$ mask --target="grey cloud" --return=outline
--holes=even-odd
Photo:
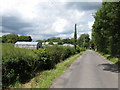
[[[32,24],[31,24],[27,22],[26,22],[18,17],[16,16],[3,16],[2,19],[2,25],[3,29],[2,32],[5,33],[18,33],[19,34],[24,33],[22,34],[29,32],[29,31],[24,28],[32,27]]]
[[[101,2],[70,2],[66,4],[66,8],[71,9],[84,10],[88,11],[91,10],[96,10],[101,6]]]

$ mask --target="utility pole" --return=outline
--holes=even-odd
[[[75,52],[76,54],[76,50],[77,40],[77,29],[76,28],[77,24],[75,24],[74,37],[74,42]]]

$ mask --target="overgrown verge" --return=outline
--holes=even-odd
[[[55,46],[47,46],[38,50],[31,50],[20,48],[14,48],[13,44],[3,44],[2,47],[2,86],[6,88],[7,87],[15,86],[13,85],[17,82],[18,82],[22,84],[29,82],[32,78],[36,76],[38,72],[42,72],[46,70],[54,69],[56,64],[60,62],[65,60],[66,58],[70,57],[70,56],[75,54],[74,52],[74,48],[72,47]],[[79,47],[77,51],[78,53],[80,52]]]
[[[31,81],[25,84],[21,84],[17,83],[12,87],[17,88],[49,88],[51,86],[54,79],[59,76],[73,63],[78,57],[84,53],[85,52],[82,52],[80,53],[70,57],[63,61],[55,65],[55,68],[54,68],[50,70],[45,70],[39,73],[38,74],[37,76],[32,79],[31,80]]]
[[[112,57],[111,55],[100,52],[96,51],[97,52],[103,56],[108,60],[119,66],[120,66],[120,62],[119,62],[117,57]]]

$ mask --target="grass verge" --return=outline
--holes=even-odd
[[[114,63],[114,64],[118,64],[118,58],[110,56],[109,54],[105,54],[101,52],[95,51],[98,53],[103,56],[108,60]]]
[[[11,87],[14,88],[48,88],[52,85],[53,79],[54,79],[62,74],[75,60],[81,55],[86,51],[82,52],[73,56],[72,56],[61,62],[56,65],[54,69],[42,71],[43,72],[38,73],[38,75],[32,79],[31,80],[31,81],[25,84],[22,84],[22,85],[18,83],[17,83],[13,86]]]

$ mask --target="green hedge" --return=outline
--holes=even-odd
[[[74,55],[74,47],[56,46],[47,46],[38,50],[32,50],[20,48],[14,48],[14,45],[12,44],[2,44],[2,79],[3,87],[9,87],[7,86],[12,85],[16,82],[24,83],[28,82],[31,78],[35,76],[36,73],[46,69],[49,69],[54,68],[55,64],[56,64],[61,61],[65,60],[67,58],[72,55]],[[80,52],[79,48],[78,47],[77,51]]]

